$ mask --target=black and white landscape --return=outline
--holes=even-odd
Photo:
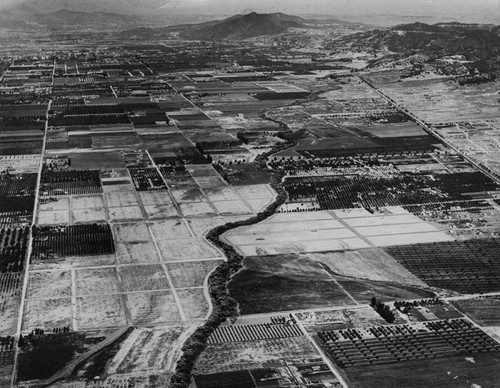
[[[314,388],[500,388],[500,10],[498,1],[316,0],[312,1],[210,0],[7,0],[0,3],[0,387],[233,388],[287,387]]]

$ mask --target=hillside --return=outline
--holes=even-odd
[[[161,38],[170,35],[175,35],[187,40],[242,40],[267,35],[275,35],[286,33],[291,28],[310,28],[306,19],[281,13],[263,14],[253,12],[245,15],[236,15],[226,19],[213,21],[197,24],[189,24],[160,28],[141,28],[124,31],[120,34],[121,37],[128,38],[149,39],[153,37]]]

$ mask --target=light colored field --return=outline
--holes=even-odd
[[[27,296],[28,299],[71,296],[71,273],[68,271],[52,271],[48,272],[33,272],[29,274]]]
[[[205,218],[191,218],[186,220],[190,226],[191,229],[196,236],[201,237],[208,231],[216,226],[223,225],[229,222],[235,222],[249,218],[248,214],[241,216],[237,216],[223,217],[221,216]]]
[[[102,207],[100,208],[96,208],[74,209],[72,212],[72,217],[74,222],[84,222],[103,221],[107,220],[106,210]]]
[[[185,217],[205,217],[211,215],[215,216],[216,215],[215,211],[208,202],[191,202],[189,203],[181,203],[179,206],[181,211]]]
[[[228,185],[221,177],[217,176],[211,176],[209,177],[195,177],[193,178],[196,183],[197,184],[203,189],[217,189],[227,187]]]
[[[138,243],[116,243],[116,255],[117,261],[121,264],[132,264],[151,263],[155,263],[160,262],[156,249],[153,242],[140,242]]]
[[[121,295],[101,295],[95,296],[81,297],[77,298],[77,319],[78,329],[100,329],[110,327],[122,327],[127,325],[124,309],[123,300]]]
[[[122,207],[112,207],[108,208],[110,218],[112,221],[123,220],[138,220],[143,218],[141,210],[139,206],[126,206]]]
[[[248,214],[252,214],[252,209],[249,209],[244,202],[240,200],[234,201],[226,201],[212,202],[212,203],[219,213],[223,215],[229,215]]]
[[[72,327],[72,315],[71,298],[58,298],[56,299],[28,300],[26,302],[23,320],[23,331],[30,331],[36,328],[43,328],[50,330],[55,327],[61,327],[68,326]]]
[[[141,200],[144,205],[160,205],[171,204],[172,200],[168,192],[162,191],[155,191],[151,192],[140,192],[138,193]]]
[[[101,195],[97,195],[99,196],[76,196],[72,197],[72,210],[76,209],[97,208],[103,208],[104,206],[104,201]]]
[[[118,352],[111,361],[107,373],[112,374],[118,373],[123,374],[157,371],[167,372],[173,370],[176,361],[179,354],[180,346],[185,340],[188,328],[180,326],[172,326],[174,327],[144,328],[136,328],[128,337],[124,342]]]
[[[275,197],[275,193],[268,185],[264,184],[256,185],[237,186],[233,188],[241,195],[243,199],[247,200],[264,199],[269,199],[271,203]]]
[[[38,214],[38,224],[41,225],[65,224],[69,223],[69,212],[66,210],[58,210],[56,211],[40,211]]]
[[[209,310],[209,306],[205,296],[204,288],[197,288],[195,289],[190,289],[176,290],[182,307],[187,319],[204,319],[207,315]]]
[[[152,241],[147,224],[143,222],[136,222],[138,223],[116,224],[113,225],[113,229],[115,241],[124,242],[143,242]]]
[[[395,260],[381,249],[376,248],[362,250],[341,252],[313,253],[304,255],[310,259],[321,263],[329,268],[334,273],[351,278],[356,278],[367,279],[375,281],[393,282],[408,285],[413,285],[425,287],[425,284],[409,272]]]
[[[268,198],[264,199],[259,199],[251,200],[247,199],[247,201],[251,207],[254,213],[258,213],[266,209],[268,205],[272,202],[271,198]]]
[[[173,204],[167,204],[163,205],[145,205],[144,208],[147,215],[148,219],[157,219],[170,218],[179,217],[179,213]]]
[[[187,189],[175,189],[171,191],[174,198],[177,203],[181,203],[198,202],[206,200],[203,194],[198,187],[195,187]]]
[[[285,213],[273,216],[266,221],[261,223],[239,228],[227,233],[227,235],[231,235],[240,234],[240,231],[244,231],[244,234],[255,234],[255,233],[267,235],[271,233],[285,233],[287,232],[293,234],[304,230],[321,232],[323,230],[328,230],[345,229],[346,227],[339,221],[331,217],[328,219],[308,220],[298,221],[294,221],[293,213]],[[287,220],[290,214],[292,220]],[[332,235],[337,232],[332,231]]]
[[[216,189],[205,189],[204,191],[210,201],[229,201],[240,200],[240,196],[230,187],[224,187],[226,188]]]
[[[127,294],[127,305],[131,315],[133,325],[143,326],[154,325],[165,323],[180,322],[181,320],[178,307],[171,291],[163,291],[159,292],[155,292],[135,293]]]
[[[182,263],[167,263],[166,265],[175,288],[203,287],[204,280],[209,273],[221,263],[220,259],[211,261],[188,262]]]
[[[271,244],[247,245],[238,247],[237,250],[244,256],[249,256],[274,255],[288,253],[297,253],[318,252],[329,251],[350,250],[368,248],[370,245],[360,238],[352,238],[348,239],[307,241],[283,244]]]
[[[68,211],[69,209],[69,198],[67,197],[57,197],[57,200],[44,203],[39,203],[38,209],[41,211],[57,211],[64,210]]]
[[[387,246],[402,245],[424,243],[438,242],[451,241],[455,241],[452,237],[443,232],[431,232],[427,233],[404,234],[388,236],[383,236],[371,237],[367,238],[375,245],[380,246]]]
[[[190,174],[193,177],[205,177],[212,176],[219,177],[219,175],[213,166],[210,164],[202,165],[204,164],[195,165],[197,164],[192,164],[190,165],[186,165],[186,169]]]
[[[331,239],[344,239],[355,238],[356,236],[352,231],[346,228],[342,228],[331,230],[327,229],[321,230],[302,230],[294,232],[280,230],[278,224],[272,224],[276,225],[276,229],[273,233],[272,231],[260,233],[244,234],[241,235],[228,233],[227,239],[233,244],[238,246],[253,245],[257,245],[261,244],[266,245],[292,244],[304,241],[312,242],[317,241],[323,241]]]
[[[134,185],[132,183],[128,184],[122,184],[106,185],[102,185],[103,193],[112,195],[114,193],[120,193],[127,192],[134,193],[135,191]]]
[[[173,219],[169,220],[156,221],[151,224],[151,229],[156,240],[168,240],[183,239],[192,237],[192,236],[183,220],[179,219]]]
[[[408,224],[422,223],[422,220],[412,214],[408,213],[407,214],[393,215],[375,215],[357,218],[346,218],[345,221],[349,226],[354,227],[368,227],[382,225]]]
[[[367,209],[361,208],[355,208],[353,209],[346,209],[332,210],[329,212],[324,212],[326,213],[330,213],[330,212],[339,218],[346,220],[346,219],[353,218],[368,218],[374,215],[366,210]]]
[[[8,170],[10,174],[29,173],[37,173],[40,160],[40,155],[33,154],[35,155],[4,155],[0,156],[0,171]]]
[[[109,266],[116,265],[116,258],[114,253],[109,255],[83,256],[72,256],[66,257],[62,260],[57,262],[44,262],[42,261],[35,263],[30,264],[30,271],[53,270],[62,270],[74,268],[101,266]]]
[[[154,264],[152,265],[124,266],[119,268],[119,271],[122,282],[123,289],[125,292],[134,291],[161,290],[170,289],[165,269],[160,264]]]
[[[115,192],[117,193],[105,194],[105,200],[108,207],[122,207],[127,206],[138,205],[138,201],[136,197],[135,192]]]
[[[403,224],[381,225],[376,226],[360,227],[354,229],[364,236],[386,236],[395,235],[416,233],[429,232],[434,232],[439,231],[431,225],[424,222],[418,222],[420,223],[408,224]]]
[[[200,238],[190,238],[192,239],[180,240],[162,240],[158,242],[158,245],[164,261],[174,261],[193,260],[207,258],[216,258],[221,256],[221,254],[204,240]]]
[[[75,278],[76,286],[76,295],[80,296],[89,295],[99,295],[111,293],[117,293],[119,290],[118,276],[115,268],[94,268],[90,269],[82,269],[76,270]]]
[[[320,356],[317,350],[307,337],[302,336],[293,338],[279,339],[212,344],[208,345],[199,358],[195,367],[194,373],[199,374],[205,374],[262,368],[267,363],[281,363],[285,360],[319,358]]]

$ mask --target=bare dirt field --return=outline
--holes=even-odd
[[[222,262],[219,260],[211,260],[209,261],[190,262],[180,263],[170,263],[166,264],[168,270],[175,288],[180,288],[203,287],[205,279],[210,272]]]
[[[116,256],[118,263],[123,264],[131,264],[154,263],[160,262],[161,260],[158,256],[155,246],[153,242],[136,242],[130,243],[116,243]]]
[[[192,236],[188,228],[183,220],[179,219],[174,219],[170,220],[155,221],[151,223],[151,229],[156,240],[171,240],[180,239],[191,238]]]
[[[115,268],[104,268],[81,269],[76,270],[75,276],[76,288],[76,293],[78,296],[95,295],[100,295],[112,293],[117,293],[119,290],[119,282],[118,275]]]
[[[36,328],[42,328],[51,329],[55,327],[62,327],[67,326],[72,327],[72,313],[71,298],[58,298],[55,299],[28,300],[26,302],[23,320],[23,331],[30,331]]]
[[[123,291],[127,292],[132,291],[161,290],[169,289],[169,283],[164,268],[158,264],[153,264],[150,265],[123,266],[119,268],[119,271],[122,283]]]
[[[178,240],[162,240],[158,242],[162,257],[164,262],[175,261],[192,260],[208,258],[216,258],[221,256],[220,252],[207,243],[204,239],[198,238],[190,238],[192,239]]]
[[[123,300],[122,295],[98,295],[94,296],[82,297],[77,298],[77,312],[76,316],[78,329],[82,330],[89,329],[98,329],[110,327],[122,327],[127,325]]]
[[[28,279],[28,283],[27,298],[30,299],[44,298],[63,297],[67,297],[71,296],[71,275],[70,271],[51,271],[47,272],[31,272]]]
[[[128,309],[130,312],[133,325],[142,326],[148,326],[176,322],[181,322],[178,307],[171,291],[160,291],[158,292],[152,292],[130,293],[126,295]]]
[[[203,319],[207,316],[209,309],[208,302],[206,299],[205,292],[204,288],[194,288],[190,289],[184,289],[176,290],[187,320],[195,319]]]

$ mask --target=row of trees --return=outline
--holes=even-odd
[[[381,317],[389,323],[393,323],[395,321],[395,317],[394,313],[390,308],[390,307],[382,302],[376,300],[376,297],[372,297],[371,304],[370,304],[377,312]]]

